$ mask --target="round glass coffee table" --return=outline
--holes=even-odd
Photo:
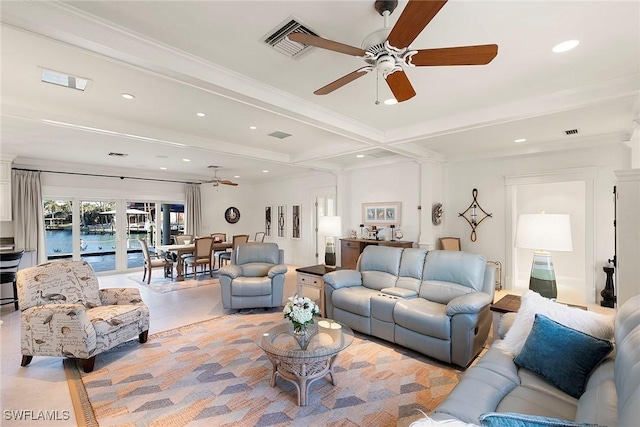
[[[273,366],[270,384],[274,388],[278,375],[296,386],[298,393],[298,406],[306,406],[309,387],[313,382],[330,374],[331,382],[335,387],[336,382],[333,370],[337,355],[353,342],[353,332],[348,326],[328,319],[323,319],[309,326],[305,338],[293,332],[292,326],[289,322],[283,323],[268,330],[260,337],[256,343],[266,354]]]

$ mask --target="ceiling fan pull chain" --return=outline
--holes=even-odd
[[[379,73],[376,69],[376,98],[375,105],[379,105],[380,104],[379,97]]]

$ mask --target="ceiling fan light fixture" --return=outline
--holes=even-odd
[[[382,102],[386,105],[395,105],[399,102],[394,98],[390,98],[385,100]]]
[[[566,52],[573,49],[579,45],[579,41],[577,40],[569,40],[558,44],[557,45],[553,47],[552,51],[555,53],[561,53]]]

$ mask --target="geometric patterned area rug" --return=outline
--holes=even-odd
[[[127,342],[97,356],[94,371],[88,374],[81,371],[74,360],[66,359],[65,364],[72,396],[76,393],[81,403],[76,415],[80,425],[99,426],[340,426],[406,426],[422,416],[432,410],[449,394],[462,375],[461,371],[411,351],[365,335],[357,334],[352,344],[338,355],[335,368],[336,387],[327,378],[316,381],[310,388],[307,407],[298,406],[295,386],[279,377],[273,389],[269,384],[272,365],[255,342],[267,328],[282,322],[282,312],[231,314],[153,335],[144,345],[135,340]]]
[[[140,272],[138,274],[127,276],[128,279],[146,288],[158,293],[165,293],[184,289],[210,285],[220,283],[216,278],[212,278],[207,274],[200,275],[193,279],[186,279],[183,281],[178,282],[171,278],[155,277],[151,278],[150,284],[147,284],[146,280],[143,281]]]

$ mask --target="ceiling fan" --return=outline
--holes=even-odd
[[[214,187],[218,187],[220,184],[234,186],[238,186],[238,183],[233,182],[229,180],[222,179],[217,176],[218,170],[222,167],[218,166],[209,166],[208,168],[214,169],[214,176],[212,180],[204,181],[201,183],[206,184],[212,183]]]
[[[377,12],[384,17],[385,24],[383,29],[376,31],[365,38],[362,49],[312,35],[298,32],[291,33],[288,37],[291,41],[363,58],[367,65],[344,76],[315,91],[315,95],[325,95],[359,78],[371,71],[376,70],[382,74],[393,94],[398,102],[406,101],[417,94],[403,69],[404,66],[419,66],[485,65],[492,61],[497,54],[499,47],[495,44],[414,50],[408,47],[448,1],[446,0],[433,1],[417,0],[409,0],[393,29],[388,26],[388,17],[397,8],[398,0],[376,0],[374,6]]]

